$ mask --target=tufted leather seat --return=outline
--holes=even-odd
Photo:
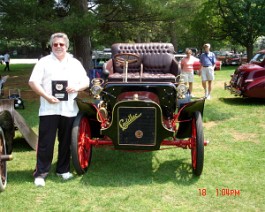
[[[111,81],[123,81],[123,67],[115,63],[113,58],[116,54],[125,53],[130,53],[137,54],[141,57],[137,63],[132,63],[128,65],[128,81],[161,82],[176,82],[176,77],[179,73],[177,62],[174,57],[174,46],[170,43],[117,43],[112,45],[111,49],[112,53],[112,60],[108,61],[105,68],[110,72],[108,80]],[[142,72],[140,71],[142,66]]]

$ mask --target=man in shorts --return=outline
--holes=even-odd
[[[216,60],[215,54],[212,52],[210,52],[210,45],[211,44],[207,43],[203,45],[204,50],[204,54],[203,52],[200,57],[201,68],[200,73],[202,80],[202,85],[204,89],[205,93],[205,98],[210,99],[211,97],[212,86],[212,82],[214,79],[214,72]],[[208,82],[208,87],[207,85]]]

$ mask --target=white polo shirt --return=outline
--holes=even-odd
[[[52,80],[68,80],[68,86],[79,88],[83,85],[89,85],[89,78],[88,78],[85,70],[82,65],[78,60],[74,58],[67,52],[66,56],[63,61],[59,61],[52,52],[51,54],[40,59],[36,64],[32,72],[31,76],[29,80],[37,83],[41,85],[47,94],[52,95]],[[68,101],[61,101],[58,103],[52,104],[42,97],[40,97],[40,101],[39,116],[54,115],[60,115],[68,117],[73,117],[77,115],[78,111],[78,107],[75,100],[74,100],[78,93],[78,92],[73,93],[68,93]]]

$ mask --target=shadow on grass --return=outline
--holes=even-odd
[[[204,122],[215,121],[224,121],[232,118],[238,115],[234,112],[238,110],[238,106],[247,106],[247,108],[252,107],[262,106],[265,105],[265,99],[244,98],[238,97],[231,98],[219,98],[219,105],[213,104],[208,104],[206,103],[204,110],[204,114],[203,118]]]
[[[170,181],[176,184],[186,185],[187,186],[192,184],[198,181],[199,177],[194,176],[192,172],[191,165],[191,164],[184,161],[184,159],[175,159],[177,160],[166,161],[160,164],[159,168],[153,172],[153,181],[157,183],[162,183],[160,184],[166,183]]]
[[[207,104],[204,109],[204,114],[203,118],[204,122],[215,121],[221,121],[229,119],[235,115],[235,114],[231,113],[233,112],[228,111],[224,111],[222,108],[216,107],[216,105]]]
[[[161,184],[165,184],[172,181],[173,183],[188,186],[193,184],[200,178],[193,176],[191,168],[191,164],[186,162],[186,159],[180,158],[179,159],[176,153],[176,159],[171,160],[157,159],[156,155],[152,152],[130,152],[106,149],[107,148],[98,148],[93,150],[92,160],[87,172],[82,176],[80,182],[85,186],[126,187],[134,185],[146,185],[156,183]],[[22,170],[17,170],[13,168],[12,171],[8,171],[8,183],[19,184],[27,182],[33,183],[33,173],[34,165],[28,169]],[[33,151],[23,138],[16,138],[14,141],[14,152],[24,153],[25,152]],[[60,182],[55,173],[56,167],[56,162],[53,163],[49,174],[48,179],[53,181]],[[14,163],[9,165],[15,165],[15,160],[7,163]],[[71,171],[75,172],[72,164],[71,166]],[[154,168],[154,163],[156,164],[156,168]]]
[[[232,98],[221,98],[219,99],[220,101],[230,105],[250,106],[265,105],[265,99],[251,98],[247,98],[236,97]]]
[[[34,151],[23,137],[16,137],[13,141],[13,152],[22,152],[35,151],[35,149]]]
[[[23,170],[15,171],[17,170],[13,170],[11,171],[7,171],[8,183],[15,184],[31,183],[33,183],[33,170]],[[10,162],[8,163],[12,163],[14,162]],[[10,165],[11,167],[11,164]]]
[[[146,185],[154,183],[162,183],[172,182],[177,184],[188,185],[195,183],[199,178],[193,177],[191,169],[190,164],[185,163],[183,159],[178,159],[170,161],[160,161],[158,167],[159,168],[153,168],[153,161],[155,157],[152,152],[143,152],[141,153],[131,152],[113,151],[101,149],[97,149],[92,157],[91,165],[88,170],[86,174],[82,177],[81,181],[84,185],[95,186],[121,187],[125,187],[133,185]]]

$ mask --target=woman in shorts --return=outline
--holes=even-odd
[[[192,92],[193,89],[194,73],[193,65],[195,61],[199,61],[199,59],[198,59],[192,55],[192,50],[188,49],[186,49],[185,54],[186,52],[186,57],[184,57],[181,61],[181,73],[184,77],[184,80],[187,85],[188,82],[189,86],[189,89],[191,97],[193,97]]]

